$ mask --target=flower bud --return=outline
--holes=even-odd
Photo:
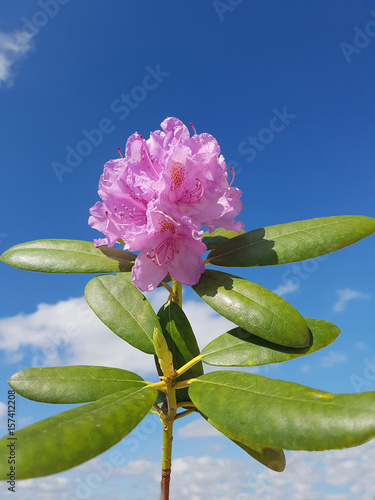
[[[165,378],[171,378],[175,374],[175,370],[173,364],[173,359],[172,354],[169,350],[167,343],[162,333],[156,328],[154,328],[153,338],[153,342],[161,369],[163,373]]]

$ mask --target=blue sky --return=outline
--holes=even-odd
[[[374,109],[375,1],[306,2],[288,1],[245,2],[240,0],[173,2],[143,2],[51,0],[17,0],[0,6],[0,81],[1,185],[0,252],[23,241],[50,238],[91,240],[100,236],[87,225],[88,210],[97,200],[97,186],[104,162],[117,156],[117,146],[124,147],[127,137],[136,131],[147,136],[168,116],[174,116],[217,138],[227,163],[236,170],[235,185],[243,191],[244,209],[240,217],[246,230],[296,220],[335,215],[374,215]],[[375,390],[374,236],[323,259],[293,265],[231,271],[279,293],[305,316],[323,319],[336,323],[343,331],[337,340],[324,351],[287,363],[260,368],[257,373],[335,392]],[[152,377],[150,360],[125,344],[90,315],[81,296],[90,275],[69,276],[28,273],[1,265],[0,339],[1,375],[0,416],[4,415],[8,376],[25,367],[67,364],[98,364],[118,366]],[[174,498],[232,499],[265,498],[326,498],[332,500],[367,499],[375,494],[372,478],[375,448],[372,442],[356,449],[319,454],[299,452],[288,453],[289,467],[283,476],[268,472],[201,423],[188,427],[197,417],[179,420],[175,438]],[[18,483],[17,498],[57,499],[63,496],[98,499],[109,493],[115,500],[126,487],[129,500],[157,497],[160,435],[151,416],[130,443],[118,445],[123,461],[115,466],[109,452],[82,467],[56,476]],[[201,347],[228,327],[228,323],[214,315],[189,289],[184,299]],[[59,412],[62,408],[34,403],[18,398],[18,427]],[[189,497],[182,487],[182,478],[196,485],[195,497]],[[158,292],[149,299],[156,308],[165,298]],[[71,335],[71,323],[77,327],[78,335]],[[277,131],[269,132],[272,123],[279,125]],[[203,480],[199,473],[205,466],[207,473]]]

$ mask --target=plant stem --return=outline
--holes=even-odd
[[[187,364],[182,367],[180,372],[176,371],[171,360],[172,356],[168,348],[162,333],[154,328],[154,343],[159,360],[164,376],[161,384],[157,383],[152,386],[157,387],[166,392],[167,409],[159,413],[163,431],[161,478],[161,500],[169,500],[169,489],[171,473],[172,448],[173,432],[173,423],[176,418],[177,408],[175,378],[199,361],[199,359],[194,359],[193,364]],[[172,283],[173,289],[168,301],[172,300],[180,307],[182,307],[182,284],[172,279]],[[182,412],[181,416],[191,413],[193,410],[188,409],[186,412]]]
[[[175,420],[180,419],[178,418],[182,418],[196,411],[194,410],[196,409],[190,408],[192,409],[188,409],[176,415]]]
[[[159,415],[162,423],[163,433],[161,477],[161,500],[169,500],[169,487],[171,471],[171,457],[172,451],[173,429],[173,423],[175,419],[177,410],[176,391],[170,381],[167,384],[166,390],[168,409],[166,413],[162,413]]]
[[[169,500],[169,489],[171,470],[171,461],[172,441],[173,437],[172,433],[173,425],[173,421],[168,422],[162,417],[160,417],[162,422],[163,428],[162,460],[161,481],[161,500]]]
[[[169,469],[162,469],[161,488],[161,500],[169,500],[169,490],[170,480],[171,468],[167,468]]]
[[[178,377],[187,371],[193,366],[199,362],[201,361],[201,355],[199,355],[189,361],[187,363],[177,370],[176,369],[176,373],[175,377]]]
[[[173,279],[172,278],[173,287],[173,291],[174,295],[173,300],[175,303],[181,307],[182,307],[182,284],[178,282],[177,282]]]
[[[197,407],[192,402],[192,401],[184,401],[177,404],[177,409],[181,408],[190,407],[194,409]]]
[[[166,383],[163,381],[159,381],[161,382],[152,383],[154,382],[147,382],[149,386],[150,386],[158,390],[160,390],[164,392],[166,389]]]
[[[186,380],[179,382],[178,381],[175,385],[175,389],[181,389],[189,387],[192,381],[196,380],[194,379],[188,379],[190,380]]]

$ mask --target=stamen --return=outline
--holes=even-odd
[[[122,225],[126,225],[124,224],[119,224],[112,219],[109,215],[109,212],[107,211],[105,211],[105,214],[108,220],[112,223],[117,226]]]
[[[123,156],[121,152],[121,148],[119,146],[117,149],[121,158],[123,158]]]
[[[199,203],[204,193],[204,187],[203,183],[198,179],[200,178],[195,178],[196,182],[197,180],[196,186],[193,190],[189,191],[188,189],[185,190],[182,195],[176,203],[179,204],[186,204],[190,203],[195,204]]]
[[[144,211],[136,208],[135,207],[131,208],[125,207],[126,212],[122,211],[120,212],[114,207],[114,215],[121,220],[113,220],[109,215],[109,211],[106,211],[105,214],[107,218],[110,222],[118,227],[124,227],[134,223],[138,225],[147,223],[147,219]]]
[[[108,220],[114,224],[116,223],[110,218],[109,213],[108,211],[105,211],[105,214]]]
[[[235,178],[235,172],[233,167],[230,167],[230,171],[231,171],[233,175],[232,180],[229,185],[229,187],[232,185]]]
[[[196,130],[193,124],[194,123],[190,123],[190,125],[192,128],[194,132],[194,135],[198,135],[196,133]]]
[[[152,250],[154,255],[147,254],[147,257],[153,260],[156,265],[161,266],[174,260],[174,256],[175,250],[175,246],[173,238],[167,238],[161,242],[156,248]]]

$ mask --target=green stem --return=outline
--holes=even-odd
[[[175,385],[175,389],[181,389],[189,387],[190,385],[195,379],[184,380],[186,381],[177,382]]]
[[[187,363],[177,370],[176,371],[175,377],[178,377],[187,371],[193,366],[199,362],[200,362],[202,358],[201,355],[199,355],[189,361]]]
[[[173,288],[174,298],[173,296],[173,301],[182,308],[182,284],[176,281],[172,278]]]
[[[192,401],[184,401],[177,404],[177,409],[181,408],[190,407],[194,409],[195,411],[196,407]]]
[[[192,409],[188,409],[182,412],[177,414],[175,418],[176,421],[178,419],[184,417],[196,411],[194,410],[196,409],[190,408]]]
[[[161,382],[152,383],[154,382],[147,382],[148,386],[151,387],[156,388],[154,389],[160,390],[164,392],[166,391],[166,383],[163,381],[159,381]]]
[[[169,487],[171,471],[171,463],[173,432],[173,423],[176,417],[177,408],[176,395],[176,391],[171,383],[167,383],[166,391],[168,407],[167,413],[162,413],[159,415],[162,423],[163,432],[162,455],[161,488],[161,500],[169,500]]]

